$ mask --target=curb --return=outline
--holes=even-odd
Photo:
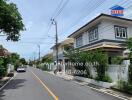
[[[89,88],[102,93],[113,96],[114,97],[124,100],[132,100],[131,98],[124,96],[119,95],[113,92],[109,92],[104,89],[98,89],[87,85],[87,82],[82,83],[84,84],[78,82],[74,80],[73,82],[80,85],[84,85],[88,87],[89,87]]]
[[[73,80],[73,82],[80,85],[84,85],[90,88],[91,89],[95,90],[102,93],[115,97],[123,100],[132,100],[131,98],[124,96],[119,95],[111,91],[112,92],[109,92],[103,89],[98,89],[87,85],[87,82],[83,82],[84,84],[81,83],[76,81],[77,80],[71,79],[69,80]],[[54,76],[56,76],[60,78],[66,79],[64,76],[55,75],[49,72],[43,71],[50,74]],[[69,79],[67,79],[67,80],[68,80]]]
[[[10,81],[14,79],[17,74],[18,73],[14,73],[14,76],[7,81],[0,89],[0,91],[3,90],[4,87],[9,83],[10,83]]]

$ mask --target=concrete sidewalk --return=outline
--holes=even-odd
[[[74,76],[65,74],[62,72],[57,72],[57,74],[53,74],[55,73],[52,71],[51,72],[47,72],[49,73],[57,76],[67,80],[71,80],[75,77]]]

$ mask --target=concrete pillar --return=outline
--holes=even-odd
[[[64,57],[62,63],[63,61],[63,73],[65,76],[65,60]]]

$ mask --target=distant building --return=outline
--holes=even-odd
[[[11,53],[1,45],[0,46],[0,57],[6,57],[10,55]]]
[[[109,59],[109,64],[111,61],[111,57],[116,56],[122,56],[125,49],[126,49],[124,45],[123,45],[125,42],[127,38],[132,37],[132,20],[130,19],[123,18],[109,15],[105,14],[101,14],[95,18],[79,29],[67,37],[70,38],[74,38],[74,48],[80,48],[78,49],[86,51],[91,50],[93,50],[98,48],[102,48],[104,51],[108,53]]]
[[[64,52],[67,52],[65,51],[69,50],[73,48],[73,41],[75,41],[71,38],[69,38],[59,43],[58,44],[58,60],[59,62],[63,62],[64,63],[68,61],[68,59],[69,58],[65,57]],[[56,45],[55,45],[52,47],[50,48],[53,49],[53,59],[55,63],[56,59]]]

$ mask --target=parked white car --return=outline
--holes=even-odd
[[[17,70],[17,72],[26,72],[26,68],[24,67],[18,67]]]

